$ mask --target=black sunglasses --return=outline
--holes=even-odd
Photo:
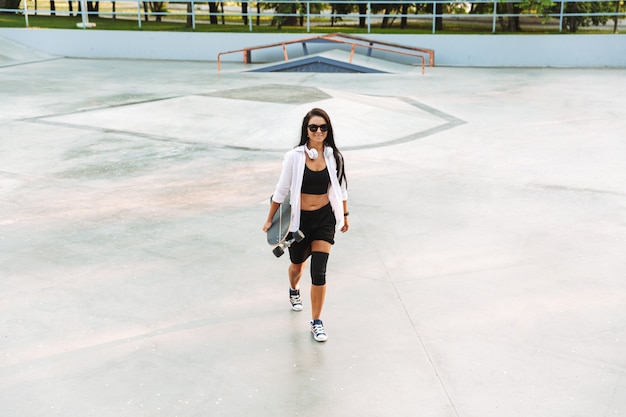
[[[329,124],[324,124],[320,125],[310,124],[309,126],[308,124],[308,129],[312,132],[316,133],[318,129],[318,127],[321,132],[327,132],[329,128],[328,125]]]

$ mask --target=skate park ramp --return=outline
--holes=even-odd
[[[230,62],[218,73],[215,63],[135,60],[56,59],[0,67],[0,275],[1,279],[0,416],[127,417],[182,416],[485,417],[619,416],[626,414],[626,263],[625,119],[626,97],[623,69],[476,69],[432,67],[423,76],[418,68],[397,74],[251,73],[246,65]],[[288,302],[287,257],[274,258],[261,230],[285,152],[297,144],[302,117],[311,107],[322,107],[331,114],[337,146],[345,153],[351,230],[337,234],[328,265],[326,301],[322,316],[330,339],[320,345],[310,335],[309,270],[302,279],[303,312],[292,312]]]
[[[419,61],[423,75],[426,65],[433,66],[435,50],[405,45],[340,33],[333,33],[274,43],[252,46],[237,50],[225,51],[218,53],[218,72],[221,68],[222,57],[226,55],[243,53],[243,59],[245,64],[252,64],[258,51],[276,50],[281,49],[282,61],[278,63],[274,62],[267,65],[257,65],[251,72],[313,72],[336,73],[365,73],[406,72]],[[274,54],[260,58],[266,62],[272,62],[278,56]]]
[[[289,60],[288,62],[274,63],[264,66],[260,66],[250,71],[253,72],[316,72],[339,73],[405,73],[411,71],[413,67],[408,65],[361,55],[357,55],[351,56],[349,52],[338,50],[331,50],[325,52]]]
[[[28,47],[6,39],[0,36],[0,67],[36,62],[52,59],[57,58],[50,54],[37,50]]]

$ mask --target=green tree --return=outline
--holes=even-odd
[[[336,21],[342,20],[342,17],[336,17],[336,14],[344,15],[350,13],[355,10],[354,4],[347,2],[341,2],[339,3],[330,3],[331,11],[331,26],[335,26],[334,25]]]
[[[619,15],[618,17],[617,14],[620,13],[620,9],[623,2],[621,1],[615,1],[615,15],[613,18],[614,24],[613,33],[617,34],[618,32]]]
[[[367,4],[361,3],[358,4],[359,22],[359,27],[362,28],[366,28],[366,24]]]
[[[390,3],[381,3],[383,4],[376,3],[371,4],[371,9],[372,13],[380,13],[384,14],[384,16],[381,24],[381,28],[386,28],[391,27],[395,18],[392,14],[397,14],[401,9],[401,4],[397,3],[394,4]]]
[[[284,26],[303,26],[306,10],[306,5],[297,1],[295,1],[288,3],[268,3],[264,4],[264,9],[272,9],[277,15],[272,20],[271,25],[280,29]],[[316,13],[320,13],[323,9],[325,3],[310,3],[309,8],[309,13],[312,15]]]
[[[20,8],[20,4],[21,0],[0,0],[0,9],[12,9],[16,10]],[[0,12],[1,13],[12,13],[7,11],[8,12]]]
[[[297,15],[299,3],[295,2],[290,3],[270,3],[266,4],[266,8],[270,8],[274,10],[278,15],[273,18],[271,25],[273,26],[277,26],[278,29],[282,29],[282,26],[298,26],[300,22]]]
[[[552,0],[522,0],[518,3],[504,3],[505,7],[505,14],[512,14],[532,13],[536,14],[543,15],[546,21],[548,19],[548,15],[551,11],[555,4]],[[519,16],[509,16],[505,17],[499,16],[499,20],[502,30],[508,32],[521,32],[522,30],[521,24]]]
[[[580,27],[598,26],[609,21],[609,16],[601,16],[593,14],[611,13],[615,13],[615,2],[608,1],[604,2],[566,2],[564,12],[572,15],[564,17],[563,26],[566,31],[573,33],[577,32]],[[557,3],[547,9],[554,13],[560,13],[560,3]]]
[[[434,4],[435,9],[434,12],[431,5],[431,13],[435,13],[435,30],[437,31],[441,31],[444,29],[443,26],[443,18],[442,14],[444,13],[444,4],[440,2],[438,2]]]
[[[248,24],[248,3],[244,1],[244,2],[241,3],[241,11],[243,24],[246,25]]]
[[[162,15],[159,13],[166,12],[167,10],[167,2],[147,2],[149,3],[149,7],[151,11],[157,13],[155,20],[157,22],[161,22],[162,20]],[[89,1],[88,4],[90,3]]]
[[[217,15],[218,11],[218,3],[216,2],[208,2],[209,9],[210,15],[209,20],[210,24],[218,24],[218,19]]]
[[[187,6],[186,26],[186,27],[190,28],[193,27],[192,11],[192,3],[188,1]]]
[[[498,17],[502,30],[506,32],[521,32],[520,20],[519,16],[508,16],[504,17],[500,16]],[[518,3],[504,2],[504,9],[506,14],[518,14],[523,11]]]
[[[401,29],[405,29],[406,28],[408,23],[408,19],[406,15],[409,13],[409,9],[412,4],[411,3],[407,1],[403,1],[402,3],[401,10],[402,17],[401,18],[401,26],[400,24]]]

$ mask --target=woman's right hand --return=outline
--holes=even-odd
[[[272,225],[272,221],[277,211],[280,206],[280,203],[277,203],[273,201],[271,201],[269,212],[265,223],[262,229],[265,233],[269,230]]]

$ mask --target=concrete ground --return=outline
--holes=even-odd
[[[61,59],[0,42],[0,415],[10,417],[273,416],[542,417],[601,417],[626,415],[626,140],[626,78],[624,70],[427,68],[424,76],[417,67],[390,74],[247,73],[242,64],[228,63],[218,74],[215,63]],[[309,333],[308,276],[304,280],[305,311],[289,310],[286,272],[288,258],[274,258],[261,230],[284,153],[296,144],[303,114],[315,105],[326,109],[333,119],[338,146],[345,151],[349,184],[350,232],[338,236],[329,264],[327,300],[323,316],[330,339],[321,345]]]

